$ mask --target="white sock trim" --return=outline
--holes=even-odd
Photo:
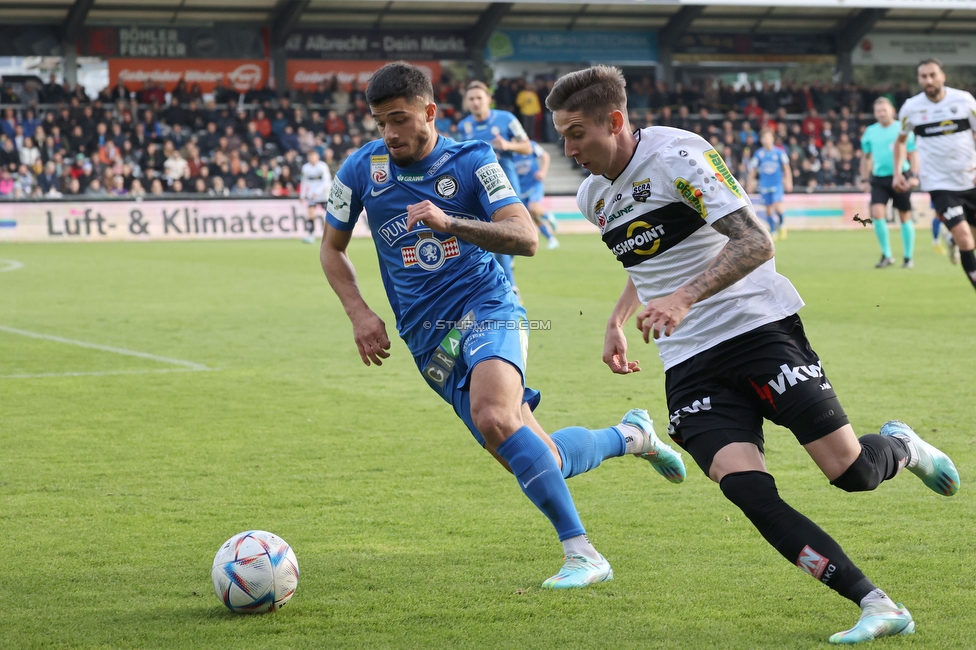
[[[589,541],[588,537],[584,534],[563,540],[562,543],[565,555],[582,555],[593,560],[599,560],[601,556]]]

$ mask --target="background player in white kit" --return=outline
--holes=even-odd
[[[315,243],[314,231],[315,227],[315,215],[316,207],[321,205],[324,211],[329,197],[332,181],[331,175],[328,165],[320,159],[318,151],[313,148],[307,155],[307,161],[301,168],[301,180],[300,199],[306,203],[307,215],[307,235],[302,241],[306,243]]]
[[[597,66],[561,77],[546,99],[557,131],[565,138],[565,153],[591,172],[576,195],[581,212],[601,230],[603,241],[628,271],[628,281],[607,325],[603,359],[615,374],[639,371],[638,361],[628,361],[623,325],[641,309],[637,324],[647,342],[652,332],[665,367],[671,434],[779,553],[807,573],[861,607],[862,614],[854,628],[830,636],[830,642],[848,644],[915,631],[912,615],[871,582],[826,532],[782,500],[764,461],[763,418],[790,429],[834,486],[849,492],[872,490],[907,466],[930,488],[949,497],[958,490],[959,477],[950,459],[901,422],[883,424],[880,433],[857,438],[796,313],[804,304],[791,283],[775,270],[773,243],[743,191],[717,151],[696,133],[657,126],[633,132],[628,124],[624,76],[617,68]]]
[[[901,131],[895,145],[895,162],[893,186],[897,191],[907,191],[910,184],[901,171],[906,154],[906,144],[909,133],[914,132],[919,161],[920,189],[929,192],[936,211],[948,228],[958,249],[960,263],[972,284],[976,289],[976,242],[973,231],[976,226],[976,105],[976,99],[968,92],[945,86],[945,76],[940,60],[927,58],[917,66],[918,80],[923,92],[906,100],[899,112]]]

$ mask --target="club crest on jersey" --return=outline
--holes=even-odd
[[[375,184],[380,185],[387,183],[390,179],[389,160],[389,155],[378,155],[370,157],[370,175],[372,180]]]
[[[401,253],[404,266],[409,267],[416,265],[425,270],[430,271],[438,269],[450,258],[458,257],[460,253],[459,245],[455,236],[441,242],[430,232],[419,233],[418,241],[414,245],[401,248]]]
[[[724,183],[733,194],[738,198],[742,198],[742,192],[736,180],[729,170],[721,156],[715,149],[710,149],[704,153],[710,167],[714,170],[716,179],[720,182]]]
[[[607,223],[605,212],[604,214],[605,203],[604,199],[600,198],[597,202],[594,207],[594,213],[597,217],[598,225],[602,232],[605,227]]]
[[[457,193],[459,189],[459,182],[452,176],[445,174],[436,179],[434,188],[436,194],[442,198],[447,199],[453,198]]]
[[[633,183],[632,195],[635,201],[644,203],[651,196],[651,185],[649,177],[644,179]]]
[[[679,176],[674,182],[675,187],[685,202],[698,212],[703,219],[707,217],[707,210],[704,203],[701,199],[702,195],[702,191],[696,188],[687,180]]]

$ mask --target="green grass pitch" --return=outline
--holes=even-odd
[[[320,272],[315,249],[292,241],[124,244],[0,245],[0,258],[23,262],[20,270],[0,273],[0,327],[151,355],[137,356],[0,330],[0,528],[6,560],[0,575],[2,647],[153,648],[815,648],[856,620],[858,609],[783,560],[695,466],[682,486],[670,485],[635,458],[614,459],[569,483],[585,526],[616,572],[615,581],[566,594],[538,588],[561,564],[561,550],[548,523],[422,380],[393,328],[370,241],[355,241],[350,249],[366,299],[385,318],[395,345],[383,368],[362,366],[344,313]],[[785,499],[832,533],[864,571],[916,616],[916,635],[874,642],[882,648],[968,648],[976,609],[976,445],[973,386],[976,357],[976,295],[960,270],[932,252],[921,230],[915,270],[872,268],[878,254],[871,230],[855,232],[795,232],[778,245],[777,266],[802,292],[806,329],[859,434],[873,432],[887,419],[904,419],[954,458],[962,476],[962,492],[952,499],[937,496],[907,473],[872,493],[851,495],[832,488],[786,430],[767,427],[768,462]],[[667,416],[660,362],[631,329],[631,356],[642,360],[642,374],[616,377],[600,362],[604,324],[626,277],[596,236],[564,236],[562,248],[517,261],[516,273],[531,318],[550,321],[551,329],[530,335],[529,384],[544,391],[538,419],[551,431],[567,425],[608,426],[635,405],[649,409],[662,435]],[[213,595],[209,572],[216,548],[234,533],[251,528],[271,530],[294,546],[303,572],[296,596],[280,613],[253,617],[231,615]]]

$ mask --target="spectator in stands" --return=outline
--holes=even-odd
[[[281,148],[285,151],[299,151],[299,142],[298,137],[295,133],[291,125],[286,125],[284,131],[280,137]]]
[[[40,95],[44,103],[55,104],[62,102],[65,98],[64,90],[61,85],[57,83],[56,76],[52,73],[49,77],[49,82],[42,87]]]
[[[19,154],[14,146],[13,141],[5,135],[0,135],[0,165],[5,169],[14,170],[20,161]]]
[[[816,173],[812,168],[810,159],[803,159],[798,168],[794,168],[794,189],[806,188],[809,192],[817,187],[818,181]]]
[[[14,193],[14,187],[15,185],[13,176],[8,168],[4,167],[0,172],[0,197],[5,198],[11,198]]]
[[[527,84],[524,80],[520,82],[515,101],[518,108],[521,123],[530,140],[538,140],[538,135],[536,127],[537,122],[541,117],[542,109],[537,92]]]
[[[129,196],[133,198],[141,198],[145,197],[146,193],[141,181],[137,178],[132,180],[132,182],[129,191]]]
[[[247,185],[246,179],[242,176],[237,179],[229,194],[232,196],[240,197],[249,195],[251,192]]]
[[[345,123],[338,115],[337,111],[333,109],[328,111],[324,124],[325,133],[329,135],[346,133],[347,128]]]
[[[45,163],[43,173],[38,176],[37,182],[43,194],[48,195],[52,189],[57,189],[58,183],[57,167],[54,161],[49,161]]]
[[[820,117],[816,108],[810,108],[806,114],[802,122],[802,132],[809,137],[820,139],[824,128],[824,120]]]
[[[128,102],[131,98],[131,92],[124,82],[120,79],[108,94],[109,101],[112,102],[123,101]]]
[[[125,186],[125,178],[121,175],[115,175],[113,179],[113,184],[110,192],[111,196],[120,197],[128,196],[129,192]]]
[[[225,185],[222,176],[215,176],[213,179],[212,184],[207,193],[211,196],[229,196],[229,190]]]
[[[109,195],[107,191],[101,184],[100,178],[95,177],[91,179],[87,187],[84,191],[84,195],[92,197],[105,197]]]
[[[19,155],[20,163],[29,167],[33,167],[41,157],[39,149],[35,145],[32,137],[24,137],[23,144],[19,151]]]
[[[14,138],[16,129],[18,122],[15,115],[15,110],[8,108],[3,111],[3,117],[0,121],[0,132],[8,138]]]
[[[168,158],[164,164],[164,172],[166,179],[170,185],[177,180],[189,177],[189,167],[186,161],[182,156],[179,149],[173,148]]]

